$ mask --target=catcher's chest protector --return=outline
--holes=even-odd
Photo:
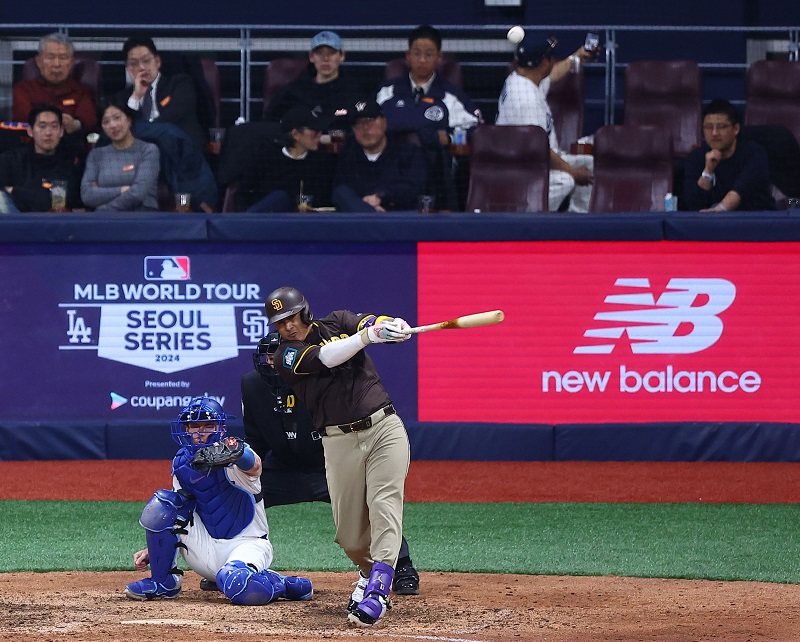
[[[181,455],[182,449],[173,461],[173,473],[180,483],[182,488],[193,495],[196,500],[195,516],[199,516],[210,535],[218,539],[232,539],[241,533],[253,520],[255,513],[255,500],[250,492],[233,484],[227,477],[225,468],[204,472],[197,471],[190,467],[191,454],[187,457]]]

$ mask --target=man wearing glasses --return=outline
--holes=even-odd
[[[119,97],[127,101],[128,106],[138,114],[140,120],[171,123],[182,129],[196,144],[198,151],[205,150],[207,138],[198,120],[197,97],[192,77],[185,73],[179,73],[168,75],[161,73],[162,60],[152,39],[148,37],[135,36],[130,38],[124,43],[122,52],[126,67],[126,77],[131,85],[119,93]]]
[[[739,139],[740,125],[737,110],[728,100],[716,99],[706,105],[703,111],[703,131],[705,144],[694,150],[687,156],[683,196],[685,201],[680,209],[706,211],[724,211],[735,210],[756,211],[777,209],[771,193],[768,157],[763,147],[754,141]]]
[[[31,80],[21,80],[13,86],[13,117],[15,121],[25,122],[34,105],[47,104],[57,107],[63,115],[63,126],[66,134],[91,131],[97,126],[97,111],[94,93],[90,87],[82,84],[71,76],[74,64],[74,48],[68,37],[60,33],[52,33],[42,38],[39,43],[38,52],[35,60],[41,76]]]

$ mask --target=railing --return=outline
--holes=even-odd
[[[123,42],[130,33],[150,33],[162,51],[202,52],[214,56],[221,71],[223,108],[228,121],[256,119],[261,113],[252,106],[262,104],[260,92],[264,69],[275,56],[305,56],[310,37],[327,25],[124,25],[31,23],[0,25],[0,119],[9,119],[15,69],[36,52],[39,36],[58,30],[71,36],[79,53],[96,56],[103,66],[106,82],[117,90],[124,82],[120,51]],[[572,53],[571,42],[577,47],[587,30],[604,34],[604,61],[587,65],[587,125],[614,124],[623,105],[619,92],[620,74],[631,60],[695,58],[712,86],[735,103],[743,103],[743,90],[737,86],[750,62],[763,57],[770,51],[793,60],[800,60],[800,26],[748,27],[555,25],[535,28],[559,34],[561,55]],[[491,121],[514,47],[504,38],[509,25],[451,25],[441,28],[446,51],[456,54],[465,71],[465,90],[480,104]],[[415,25],[350,26],[336,27],[345,40],[348,67],[379,85],[385,60],[402,55],[406,48],[406,35]],[[653,48],[654,34],[664,43],[668,34],[680,35],[680,47]],[[113,68],[119,69],[119,76],[109,73]]]

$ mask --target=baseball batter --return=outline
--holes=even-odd
[[[260,341],[253,355],[254,370],[243,376],[241,380],[242,403],[245,434],[248,443],[262,458],[261,478],[265,507],[316,501],[331,503],[325,472],[322,437],[314,428],[307,410],[291,388],[282,380],[273,367],[274,355],[281,341],[279,332],[271,332]],[[402,537],[392,588],[396,595],[419,595],[419,575],[413,565],[406,538]]]
[[[246,444],[234,437],[226,437],[227,415],[217,402],[207,397],[194,397],[171,425],[172,438],[181,445],[172,462],[173,488],[158,490],[146,505],[140,518],[140,524],[145,528],[147,547],[134,554],[134,566],[141,570],[151,565],[151,576],[127,585],[124,592],[129,599],[146,600],[177,597],[181,590],[183,571],[176,566],[179,549],[189,567],[205,578],[214,581],[218,587],[234,604],[263,605],[282,597],[291,600],[309,600],[313,592],[310,580],[296,576],[285,577],[269,569],[273,556],[259,478],[262,466],[259,456]]]
[[[354,313],[346,310],[335,311],[316,321],[305,298],[295,287],[280,287],[268,296],[265,306],[267,315],[283,339],[275,354],[276,371],[292,387],[309,411],[315,429],[322,437],[327,479],[336,531],[335,540],[359,569],[359,579],[348,606],[348,620],[360,627],[371,627],[385,616],[402,534],[404,484],[410,457],[409,441],[403,423],[397,414],[371,360],[363,348],[372,343],[398,342],[410,338],[409,326],[403,319]]]

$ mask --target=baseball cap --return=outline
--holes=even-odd
[[[353,123],[360,118],[376,118],[384,115],[382,108],[375,100],[358,101],[349,111],[349,118],[351,123]]]
[[[324,131],[327,126],[327,122],[311,110],[305,107],[293,107],[285,113],[281,119],[281,127],[284,132],[289,132],[295,129],[299,129],[306,128],[318,131]]]
[[[552,56],[558,41],[554,36],[548,36],[542,33],[537,33],[526,33],[522,41],[519,42],[515,50],[515,59],[520,66],[532,67],[536,67],[544,58]]]
[[[339,51],[343,50],[343,42],[340,36],[336,33],[330,30],[326,30],[316,34],[311,41],[310,50],[312,51],[321,46],[327,46]]]

